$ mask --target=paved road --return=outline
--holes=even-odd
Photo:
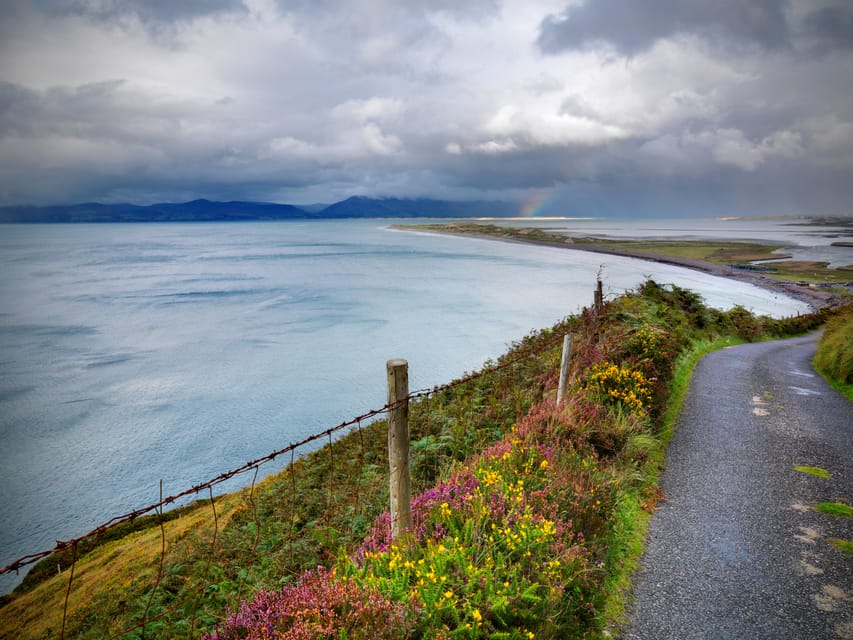
[[[650,523],[646,552],[636,579],[631,621],[620,637],[633,640],[743,639],[803,640],[853,638],[853,559],[830,545],[829,538],[853,540],[853,520],[821,514],[810,507],[821,501],[853,503],[853,406],[814,372],[810,364],[817,343],[814,336],[775,342],[743,345],[715,352],[699,361],[676,433],[669,447],[662,487],[665,498]],[[795,465],[819,466],[832,474],[829,480],[793,471]]]

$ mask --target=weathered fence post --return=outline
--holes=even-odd
[[[557,401],[558,406],[565,400],[568,390],[568,376],[570,368],[573,337],[571,333],[567,333],[564,337],[558,390]]]
[[[599,277],[597,283],[594,300],[595,311],[601,311],[603,307],[603,286],[602,281]]]
[[[409,444],[408,411],[408,362],[402,359],[392,359],[387,362],[388,398],[389,409],[388,422],[388,437],[390,476],[390,507],[392,538],[396,540],[405,532],[412,529],[412,520],[410,498]]]

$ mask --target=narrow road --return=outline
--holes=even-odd
[[[669,450],[661,485],[664,497],[650,524],[646,550],[635,581],[633,612],[621,638],[635,640],[744,639],[800,640],[853,638],[853,558],[834,547],[830,539],[853,540],[853,519],[822,514],[812,508],[819,502],[853,503],[853,406],[813,371],[810,362],[816,347],[815,335],[789,340],[743,345],[714,352],[699,361]],[[793,470],[798,465],[819,467],[831,473],[829,480]]]

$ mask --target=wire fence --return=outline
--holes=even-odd
[[[174,494],[163,497],[161,483],[159,500],[112,518],[73,539],[59,541],[51,548],[28,554],[0,569],[0,575],[20,571],[51,556],[65,559],[56,565],[60,574],[67,574],[61,626],[53,632],[64,640],[71,616],[84,600],[82,594],[78,599],[73,588],[81,560],[110,532],[141,521],[144,517],[156,519],[156,524],[145,529],[160,529],[156,565],[139,571],[133,580],[150,581],[144,607],[134,623],[103,633],[99,637],[120,638],[173,637],[198,638],[217,616],[206,610],[202,600],[230,582],[226,605],[236,609],[253,585],[249,575],[255,563],[269,561],[268,548],[261,549],[262,518],[259,507],[285,531],[275,543],[279,551],[289,543],[289,567],[298,567],[301,554],[313,557],[295,533],[313,522],[316,542],[322,547],[330,537],[364,534],[365,526],[358,530],[350,523],[348,533],[336,530],[332,514],[336,510],[351,522],[371,521],[382,507],[368,503],[366,486],[376,479],[348,483],[350,495],[343,497],[337,487],[344,478],[351,478],[376,465],[377,455],[368,444],[365,432],[398,406],[421,401],[422,434],[432,434],[430,402],[442,395],[485,380],[488,376],[511,369],[556,347],[563,341],[563,334],[554,333],[525,346],[523,342],[497,363],[443,385],[417,390],[400,400],[366,412]],[[210,509],[206,516],[208,541],[201,543],[200,527],[191,523],[177,534],[167,530],[171,511],[181,500],[195,496],[195,502],[181,509]],[[192,559],[201,577],[187,590],[185,577],[173,575],[166,561],[171,548],[188,547],[187,538],[196,542],[193,553],[184,551]],[[289,464],[270,481],[279,488],[272,508],[258,491],[258,473],[262,466],[289,455]],[[235,547],[233,540],[225,544],[225,537],[242,536],[238,581],[222,581],[216,560]],[[214,495],[214,488],[230,479],[253,474],[238,508],[221,502],[230,494]],[[346,453],[335,454],[335,437],[348,429],[357,437]],[[315,470],[299,463],[311,444],[315,454],[328,455],[322,465],[314,464]],[[305,509],[300,505],[306,485],[313,492],[312,507]],[[180,629],[167,629],[161,622],[171,618],[180,618]],[[325,508],[317,509],[317,491],[325,492]],[[282,495],[286,485],[290,500]],[[243,523],[241,527],[229,526],[237,522]],[[315,451],[318,442],[325,446]],[[264,570],[274,574],[275,567]]]

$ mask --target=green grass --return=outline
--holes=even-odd
[[[843,503],[821,502],[816,505],[815,509],[819,512],[827,515],[844,517],[849,518],[853,518],[853,508]]]
[[[823,375],[831,385],[853,402],[853,304],[849,304],[835,313],[827,322],[813,362],[816,370]]]
[[[849,556],[853,556],[853,541],[846,540],[835,538],[830,538],[829,541],[835,548],[841,551]]]
[[[803,466],[799,465],[793,467],[794,470],[803,473],[816,477],[824,479],[832,478],[830,472],[826,470],[819,467],[811,466]]]

